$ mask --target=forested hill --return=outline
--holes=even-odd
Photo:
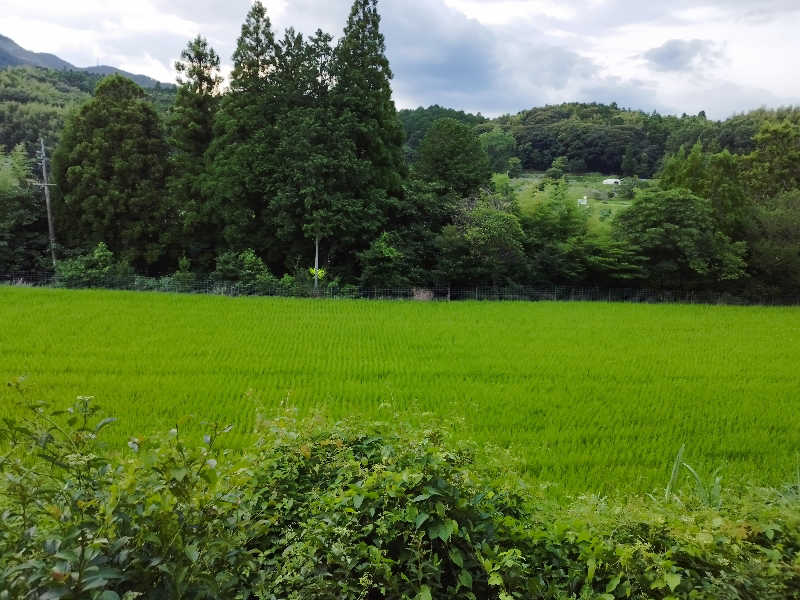
[[[130,73],[112,66],[102,65],[87,67],[77,67],[53,54],[32,52],[23,48],[11,39],[0,34],[0,68],[24,66],[38,67],[60,71],[77,71],[102,76],[114,74],[120,74],[132,80],[144,88],[164,87],[165,85],[150,77],[143,75]]]
[[[416,153],[426,134],[435,121],[442,118],[451,118],[468,125],[473,126],[480,125],[490,120],[480,114],[476,115],[459,110],[433,105],[427,108],[419,107],[415,109],[404,109],[397,112],[406,134],[406,154],[410,162],[414,160]]]
[[[26,66],[0,69],[0,146],[10,149],[22,143],[30,153],[38,142],[39,137],[43,137],[52,149],[58,144],[67,113],[90,99],[95,87],[104,75],[80,71],[56,70]],[[160,113],[165,114],[173,102],[176,89],[172,86],[159,86],[145,91]]]
[[[523,168],[544,171],[559,157],[567,157],[569,172],[591,171],[650,177],[657,171],[664,156],[676,152],[682,146],[689,148],[700,141],[707,150],[714,152],[726,149],[735,154],[747,154],[753,150],[753,137],[767,120],[787,118],[800,119],[800,109],[792,108],[773,110],[762,109],[734,116],[724,121],[708,120],[704,114],[675,116],[619,108],[616,104],[567,103],[524,110],[515,115],[506,115],[490,120],[483,117],[437,106],[400,111],[400,117],[407,131],[407,155],[414,157],[421,141],[434,121],[439,118],[450,117],[474,127],[479,135],[498,128],[513,135],[516,145],[515,155],[521,159]]]

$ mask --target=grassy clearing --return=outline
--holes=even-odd
[[[121,421],[112,434],[121,447],[130,435],[142,436],[190,414],[196,417],[188,426],[201,432],[203,419],[234,423],[237,445],[246,444],[258,415],[271,415],[290,405],[304,415],[320,412],[331,418],[399,419],[411,421],[430,413],[478,444],[508,447],[516,453],[526,474],[566,492],[647,491],[666,484],[676,451],[685,442],[685,460],[705,475],[720,466],[726,483],[780,484],[794,476],[800,444],[800,309],[564,303],[413,303],[217,297],[116,292],[0,288],[0,376],[5,381],[24,374],[30,396],[67,406],[76,395],[92,395]],[[6,387],[0,394],[0,416],[14,411],[15,391]]]
[[[612,217],[620,210],[629,206],[631,201],[617,197],[609,198],[609,192],[619,191],[617,186],[609,186],[602,183],[604,179],[617,176],[595,173],[579,175],[568,175],[568,199],[576,203],[580,198],[587,197],[589,218],[590,224],[594,229],[601,229],[608,226]],[[512,180],[521,210],[525,213],[531,213],[538,203],[542,202],[548,193],[537,188],[544,177],[544,173],[528,172],[522,177]]]

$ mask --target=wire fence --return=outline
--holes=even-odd
[[[64,279],[52,274],[42,273],[14,273],[0,274],[0,285],[76,289],[99,289],[194,294],[206,294],[232,297],[257,296],[338,299],[436,301],[560,301],[700,304],[735,305],[800,306],[800,296],[748,296],[716,291],[667,290],[642,288],[611,288],[550,285],[495,287],[490,286],[460,287],[456,288],[441,286],[425,288],[364,288],[353,286],[321,286],[316,290],[309,285],[258,281],[250,283],[218,280],[207,278],[196,278],[190,274],[180,274],[156,278],[137,275],[116,276],[104,278]]]

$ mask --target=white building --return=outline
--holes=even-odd
[[[620,185],[622,180],[618,179],[610,178],[612,179],[605,179],[603,182],[604,185]]]

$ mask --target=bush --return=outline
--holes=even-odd
[[[69,288],[84,288],[119,287],[126,288],[130,283],[133,271],[128,263],[115,261],[113,254],[104,242],[100,242],[91,253],[86,254],[70,259],[58,261],[55,269],[57,285]]]
[[[42,404],[29,403],[27,419],[5,422],[0,434],[4,448],[0,489],[0,598],[142,599],[179,598],[449,599],[616,598],[799,598],[800,485],[787,491],[759,490],[727,499],[725,509],[709,506],[701,496],[671,494],[617,504],[598,498],[583,498],[564,508],[528,492],[507,473],[501,483],[491,479],[509,468],[504,455],[477,458],[476,450],[468,444],[451,442],[437,429],[406,429],[385,424],[320,426],[283,418],[262,427],[262,442],[242,454],[223,451],[218,443],[231,428],[211,424],[202,443],[191,443],[179,424],[163,437],[130,440],[128,451],[109,454],[99,440],[113,420],[100,418],[90,398],[80,398],[67,413],[52,413]]]
[[[239,293],[248,294],[265,295],[273,293],[279,284],[278,279],[272,275],[262,259],[256,255],[252,248],[239,252],[227,251],[216,258],[216,270],[211,273],[211,279],[217,284],[228,289],[233,284],[238,284]]]

